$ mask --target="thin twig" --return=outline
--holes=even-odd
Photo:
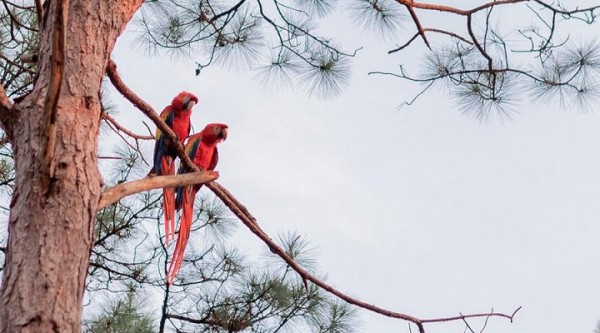
[[[472,333],[475,333],[473,329],[472,329],[470,325],[464,317],[462,319],[465,324],[467,329],[470,329],[468,330]]]
[[[433,32],[447,35],[458,39],[470,45],[473,45],[473,42],[468,40],[465,38],[457,34],[452,32],[434,28],[424,28],[423,31],[426,32]],[[389,51],[388,50],[388,54],[394,53],[402,50],[407,47],[420,35],[418,31],[409,41],[402,45],[396,48]]]
[[[470,314],[451,317],[440,318],[426,319],[420,320],[424,323],[435,323],[453,321],[462,320],[470,318],[485,317],[489,317],[493,316],[507,318],[512,322],[516,313],[523,307],[519,306],[511,315],[509,315],[502,313],[492,312],[488,313]]]
[[[485,329],[486,328],[490,317],[488,315],[485,320],[483,325],[480,331],[480,333],[483,333]],[[492,314],[494,312],[493,307],[491,310]]]
[[[106,121],[107,121],[111,123],[116,129],[137,140],[137,139],[144,140],[154,140],[155,138],[154,136],[148,135],[142,135],[136,134],[121,125],[111,116],[107,113],[103,111],[102,116]]]

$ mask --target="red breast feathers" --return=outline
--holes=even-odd
[[[190,118],[193,106],[198,103],[198,98],[194,95],[188,92],[184,91],[176,96],[171,103],[171,107],[174,112],[173,132],[174,131],[182,142],[188,137],[190,130],[191,125],[190,122]]]

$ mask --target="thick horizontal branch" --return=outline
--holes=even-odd
[[[420,333],[424,333],[423,320],[410,315],[392,311],[364,302],[349,296],[336,289],[305,270],[262,230],[255,219],[243,204],[242,204],[226,189],[216,182],[211,182],[206,185],[231,211],[237,217],[256,235],[268,246],[270,250],[284,260],[305,282],[310,281],[322,289],[351,304],[367,310],[373,312],[390,317],[405,320],[416,324]],[[116,68],[116,64],[111,60],[107,67],[107,73],[112,83],[119,92],[152,120],[161,131],[173,142],[183,165],[192,170],[201,171],[189,158],[184,152],[183,147],[179,142],[171,129],[165,124],[152,107],[142,100],[125,85],[119,76]],[[508,315],[498,314],[489,314],[493,316],[509,317]],[[464,317],[460,317],[452,320],[462,320]]]
[[[123,183],[107,189],[101,195],[97,210],[99,210],[127,196],[149,190],[170,187],[184,186],[198,184],[204,184],[216,180],[218,177],[218,172],[210,171],[201,171],[180,175],[160,176],[150,177],[139,180]]]

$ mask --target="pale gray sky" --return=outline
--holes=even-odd
[[[347,34],[347,21],[338,18],[323,28],[349,48],[365,46],[354,61],[351,84],[341,97],[327,101],[310,98],[302,90],[275,92],[264,90],[248,71],[225,71],[217,66],[207,69],[198,77],[193,75],[194,63],[189,59],[170,60],[166,57],[150,58],[131,46],[131,33],[120,38],[113,57],[125,82],[159,112],[180,90],[195,92],[201,99],[192,116],[196,132],[209,122],[224,122],[230,125],[230,138],[220,146],[220,182],[248,207],[266,232],[298,231],[316,247],[321,270],[335,287],[364,301],[423,318],[439,317],[493,310],[509,313],[523,305],[513,324],[499,318],[490,320],[486,333],[538,333],[591,332],[600,316],[600,203],[600,115],[596,110],[578,111],[528,103],[526,94],[513,121],[480,123],[463,115],[444,91],[431,91],[413,106],[397,110],[398,104],[412,97],[419,87],[397,79],[367,75],[368,70],[394,70],[399,62],[418,64],[424,50],[419,41],[408,51],[390,56],[369,34]],[[361,311],[361,332],[408,332],[407,323]],[[143,133],[142,114],[114,96],[120,108],[119,121]],[[266,248],[245,227],[239,227],[236,235],[241,247],[260,255]],[[463,332],[463,323],[429,325],[428,332]],[[414,32],[409,23],[403,41]],[[471,321],[478,333],[481,322]]]

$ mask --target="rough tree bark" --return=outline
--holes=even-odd
[[[16,170],[15,192],[11,204],[8,245],[0,301],[0,331],[5,333],[22,332],[79,332],[81,328],[82,301],[90,251],[93,243],[93,233],[96,210],[101,192],[102,180],[98,169],[97,142],[100,119],[100,107],[99,92],[106,65],[117,38],[140,5],[142,0],[105,1],[100,0],[46,1],[38,62],[38,78],[31,93],[17,102],[1,118],[12,143]],[[54,144],[48,144],[42,139],[47,129],[43,122],[46,96],[50,81],[56,76],[51,73],[53,34],[57,9],[61,3],[67,6],[66,39],[64,50],[64,71],[56,108],[56,139]],[[49,161],[48,176],[44,176],[44,167],[40,161],[47,147],[54,150]]]

